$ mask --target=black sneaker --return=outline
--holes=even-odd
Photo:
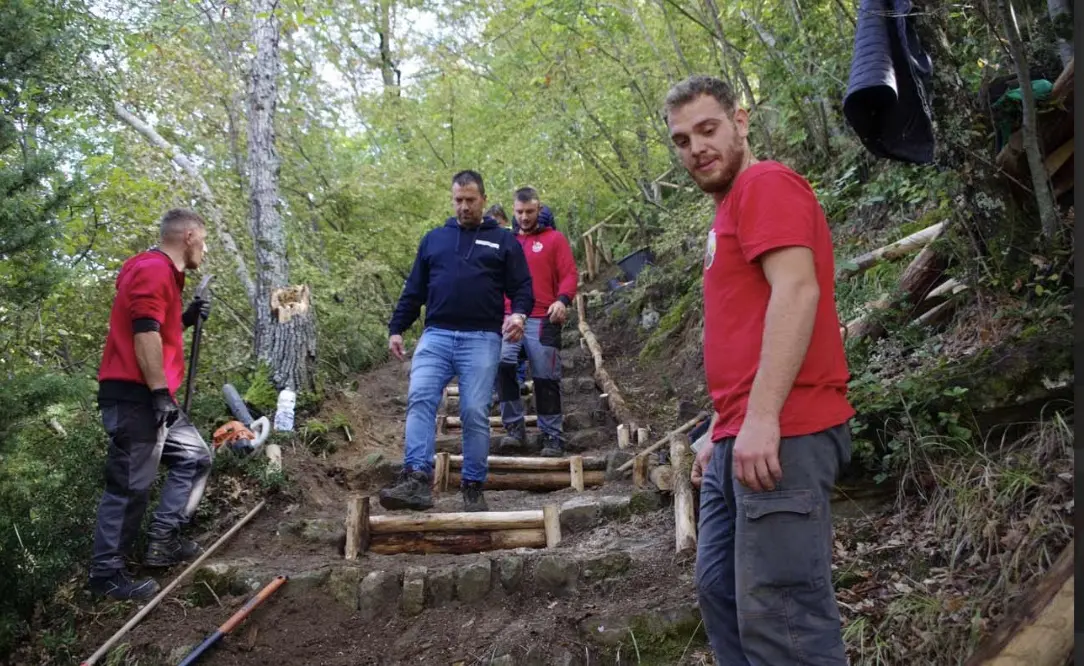
[[[404,470],[393,486],[379,490],[379,499],[381,506],[389,510],[415,510],[419,511],[431,508],[433,504],[431,489],[431,480],[427,474],[419,470]]]
[[[117,570],[112,575],[101,577],[89,577],[89,588],[92,594],[99,597],[103,596],[118,600],[138,600],[149,599],[159,592],[160,586],[153,578],[133,579],[130,573],[125,570]]]
[[[461,488],[463,498],[465,512],[482,512],[489,511],[483,495],[483,482],[475,481],[464,481]]]
[[[148,536],[148,546],[144,561],[144,566],[155,568],[164,568],[191,561],[203,552],[201,547],[194,541],[181,537],[176,531],[166,534],[152,532]]]
[[[501,440],[499,444],[500,450],[521,450],[527,446],[527,437],[525,420],[521,419],[506,427],[508,432]]]
[[[564,454],[564,443],[560,437],[543,433],[540,438],[541,445],[542,445],[540,456],[545,457],[562,457]]]

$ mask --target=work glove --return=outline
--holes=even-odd
[[[204,320],[208,319],[211,308],[211,304],[210,300],[204,300],[200,298],[194,298],[190,303],[182,316],[182,323],[186,328],[195,325],[197,318]]]
[[[152,390],[152,404],[156,419],[156,427],[160,429],[164,427],[168,429],[177,421],[180,415],[180,411],[179,407],[167,388]]]

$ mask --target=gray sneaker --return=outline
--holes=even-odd
[[[540,438],[541,448],[540,456],[558,458],[564,456],[564,443],[560,437],[543,433]]]
[[[499,446],[500,450],[524,450],[527,446],[527,437],[525,420],[521,419],[507,427],[507,434],[501,440]]]
[[[389,510],[412,510],[421,511],[433,507],[430,478],[426,473],[419,470],[410,470],[404,469],[395,484],[379,491],[379,499],[381,506]]]

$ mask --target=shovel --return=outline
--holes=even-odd
[[[281,575],[276,577],[255,595],[246,602],[244,606],[235,613],[224,623],[188,654],[177,666],[188,666],[196,661],[199,657],[238,625],[259,605],[269,597],[288,580],[287,576]]]
[[[198,361],[199,347],[201,339],[202,328],[204,319],[197,315],[192,341],[185,393],[184,401],[182,406],[182,410],[187,416]],[[202,279],[195,292],[195,298],[204,300],[209,284],[214,278],[213,274],[208,274]]]

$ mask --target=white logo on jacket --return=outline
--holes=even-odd
[[[543,250],[544,246],[541,241],[535,241],[532,246],[533,252],[538,253]]]
[[[713,228],[709,233],[705,252],[704,267],[706,269],[710,269],[714,261],[716,250],[717,240],[715,231]]]
[[[494,249],[499,249],[499,244],[489,241],[482,240],[478,239],[479,240],[475,240],[475,243],[481,245],[493,248]]]

